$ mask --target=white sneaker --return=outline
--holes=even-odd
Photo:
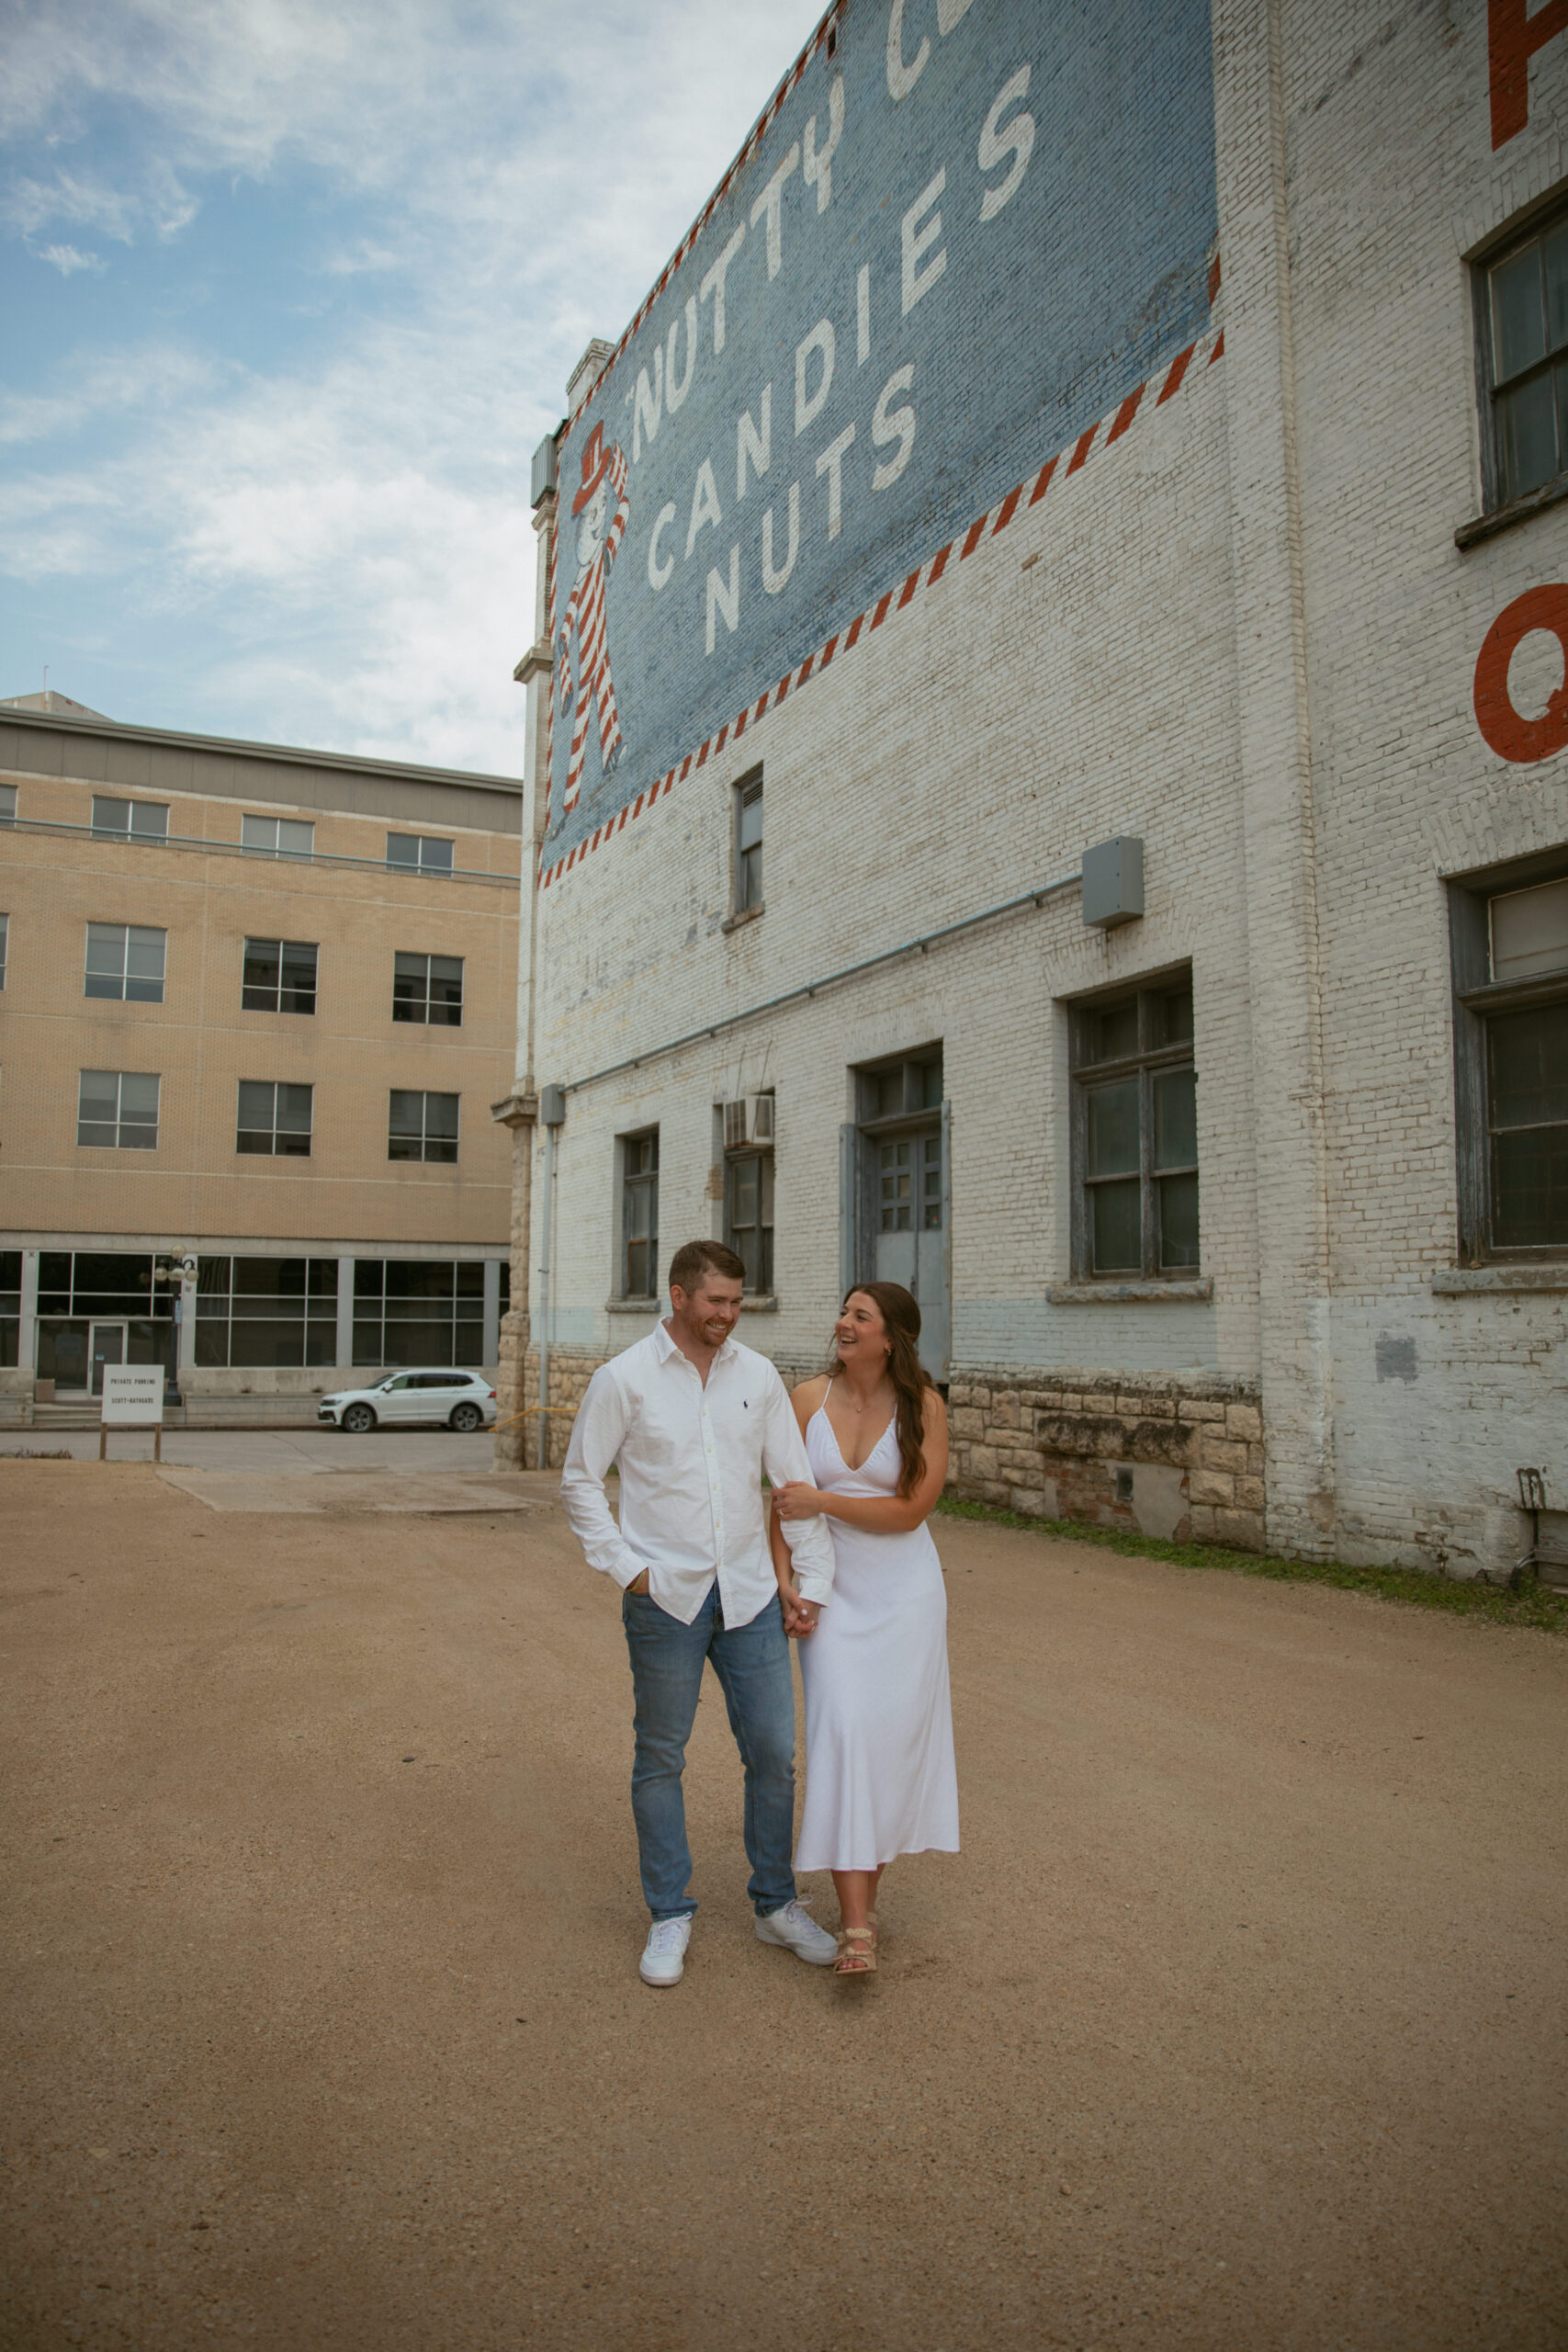
[[[810,1918],[798,1898],[770,1915],[760,1916],[755,1922],[758,1939],[790,1949],[802,1960],[815,1965],[829,1965],[837,1958],[837,1939]]]
[[[655,1923],[649,1931],[644,1951],[639,1961],[639,1973],[645,1983],[656,1986],[669,1986],[677,1984],[682,1977],[684,1956],[692,1934],[693,1919],[691,1914]]]

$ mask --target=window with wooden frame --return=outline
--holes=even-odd
[[[1568,848],[1449,885],[1454,995],[1455,1087],[1460,1263],[1558,1261],[1568,1258]]]
[[[1568,476],[1568,206],[1560,205],[1515,233],[1475,265],[1478,364],[1483,401],[1483,443],[1486,508],[1505,507]]]
[[[1191,979],[1186,972],[1145,982],[1134,991],[1070,1006],[1074,1193],[1074,1275],[1082,1280],[1191,1278],[1200,1268],[1199,1184]]]
[[[761,912],[763,906],[762,853],[763,821],[763,779],[760,771],[734,786],[734,886],[732,912],[737,916]]]
[[[622,1170],[621,1295],[629,1298],[657,1298],[659,1235],[659,1132],[655,1129],[618,1139]]]
[[[725,1241],[739,1256],[744,1268],[744,1291],[749,1295],[768,1296],[773,1290],[773,1093],[770,1091],[741,1097],[723,1104]]]

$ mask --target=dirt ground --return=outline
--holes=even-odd
[[[1380,2352],[1568,2346],[1563,1941],[1568,1643],[1309,1589],[1192,1572],[968,1523],[943,1522],[964,1852],[896,1864],[885,1888],[886,1960],[874,1984],[845,1985],[755,1941],[743,1890],[738,1763],[710,1684],[687,1771],[701,1912],[682,1985],[652,1993],[634,1973],[644,1928],[628,1805],[629,1688],[615,1595],[582,1566],[547,1485],[510,1515],[369,1515],[329,1496],[311,1512],[219,1511],[143,1467],[0,1463],[5,1616],[6,2049],[0,2098],[7,2245],[3,2345],[363,2352],[966,2352],[1000,2346]]]

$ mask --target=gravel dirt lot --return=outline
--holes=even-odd
[[[937,1523],[949,1581],[964,1853],[896,1864],[885,1891],[886,1959],[873,1984],[845,1985],[755,1941],[743,1890],[737,1758],[710,1685],[687,1770],[701,1913],[683,1984],[655,1994],[634,1973],[644,1928],[627,1799],[629,1686],[615,1596],[581,1565],[547,1482],[501,1481],[531,1510],[370,1515],[328,1498],[313,1511],[218,1510],[142,1466],[1,1462],[7,2036],[0,2096],[8,2247],[0,2330],[4,2346],[388,2352],[961,2352],[1000,2346],[1267,2352],[1420,2352],[1568,2345],[1564,1820],[1568,1643],[1307,1588],[1185,1570],[967,1522]]]

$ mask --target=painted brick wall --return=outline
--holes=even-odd
[[[772,1084],[778,1098],[776,1308],[748,1318],[746,1338],[792,1365],[818,1362],[839,1288],[839,1141],[855,1063],[941,1039],[953,1130],[953,1392],[963,1482],[1114,1514],[1118,1466],[1174,1474],[1190,1531],[1304,1552],[1497,1573],[1522,1549],[1514,1462],[1560,1462],[1568,1374],[1563,1293],[1447,1295],[1457,1247],[1451,1017],[1443,876],[1568,842],[1568,753],[1517,765],[1486,749],[1472,709],[1475,656],[1496,613],[1525,588],[1568,574],[1568,505],[1460,553],[1453,532],[1482,505],[1467,254],[1568,175],[1568,36],[1533,57],[1527,125],[1493,150],[1485,11],[1415,11],[1371,34],[1359,8],[1215,0],[1214,71],[1222,287],[1180,386],[1061,458],[1042,497],[1023,496],[807,678],[607,833],[538,894],[533,1068],[570,1086],[555,1205],[553,1345],[592,1363],[642,1328],[606,1311],[615,1274],[615,1136],[658,1125],[662,1251],[716,1225],[714,1100]],[[1077,1304],[1049,1295],[1070,1275],[1066,998],[1190,961],[1194,979],[1205,1300]],[[1109,936],[1084,931],[1073,891],[664,1056],[663,1043],[1076,870],[1085,846],[1116,832],[1145,838],[1147,913]],[[765,915],[729,933],[730,786],[760,762],[766,778]],[[1541,708],[1562,666],[1536,639],[1515,662],[1515,695]],[[535,1256],[543,1216],[540,1153],[533,1165]]]
[[[1568,576],[1568,506],[1460,552],[1453,533],[1482,508],[1469,255],[1568,174],[1568,38],[1556,37],[1529,63],[1527,125],[1494,150],[1486,7],[1401,17],[1369,40],[1363,12],[1342,6],[1310,9],[1282,52],[1282,163],[1289,210],[1303,605],[1322,1027],[1336,1547],[1349,1559],[1404,1558],[1460,1572],[1504,1568],[1523,1548],[1514,1465],[1546,1461],[1568,1487],[1568,1303],[1561,1294],[1444,1296],[1433,1287],[1456,1262],[1457,1201],[1446,876],[1568,842],[1568,759],[1513,764],[1486,748],[1472,707],[1476,657],[1495,615],[1525,588]],[[1534,638],[1513,668],[1520,701],[1538,710],[1562,673],[1558,650]]]

